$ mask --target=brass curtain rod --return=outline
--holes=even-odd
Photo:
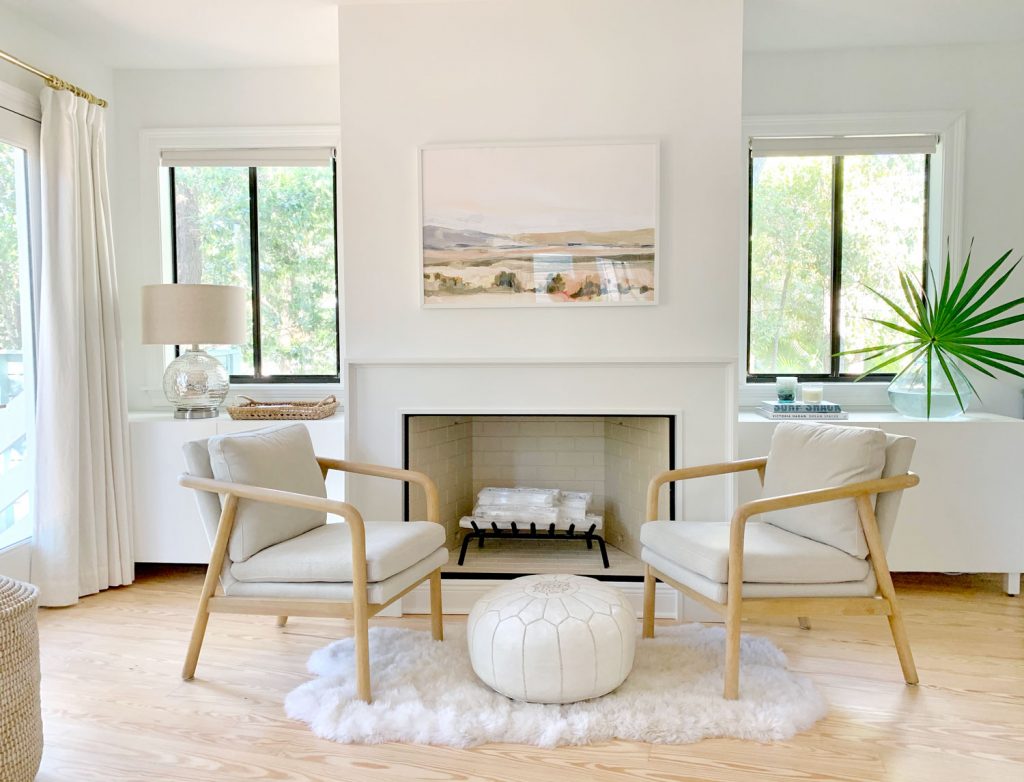
[[[77,96],[85,99],[90,103],[104,108],[108,106],[108,102],[75,85],[65,81],[54,75],[45,72],[0,49],[0,59],[32,73],[43,79],[53,90],[66,90]]]

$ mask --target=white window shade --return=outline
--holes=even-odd
[[[165,167],[236,167],[287,166],[306,167],[330,165],[335,155],[335,149],[331,147],[278,147],[280,148],[216,149],[197,149],[165,150],[161,151],[161,165]]]
[[[908,134],[904,135],[876,135],[854,136],[750,138],[750,152],[754,157],[792,156],[827,156],[901,154],[934,154],[937,150],[939,140],[936,134]]]

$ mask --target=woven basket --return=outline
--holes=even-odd
[[[331,417],[337,411],[338,402],[334,394],[318,401],[290,401],[262,402],[243,396],[239,397],[245,401],[240,405],[227,407],[229,415],[235,420],[316,420]]]
[[[39,690],[40,676],[38,634],[36,622],[38,591],[34,586],[0,576],[0,705],[0,778],[5,782],[30,782],[35,778],[42,757],[43,739]]]

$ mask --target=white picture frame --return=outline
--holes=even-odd
[[[656,139],[624,139],[620,140],[546,141],[422,145],[418,150],[420,306],[426,309],[611,306],[652,306],[659,300],[660,145]]]

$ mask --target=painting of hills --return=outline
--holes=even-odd
[[[653,304],[656,300],[657,145],[652,143],[627,144],[523,145],[500,147],[429,148],[422,151],[422,278],[424,307],[540,306],[566,304]]]

